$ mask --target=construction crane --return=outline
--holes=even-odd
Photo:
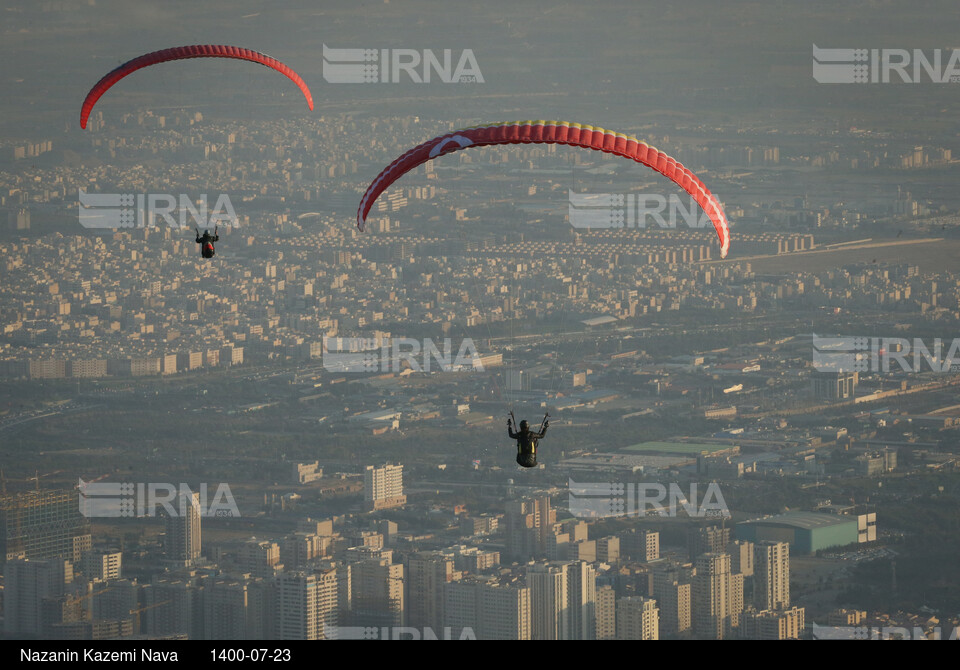
[[[135,621],[134,628],[135,634],[141,633],[141,623],[140,614],[145,611],[171,603],[173,600],[169,599],[164,601],[136,609],[130,609],[129,614],[135,615]]]
[[[88,593],[74,597],[74,602],[81,603],[86,600],[93,598],[114,589],[116,587],[110,586],[100,590],[92,590]],[[83,611],[89,613],[92,620],[92,602],[90,603],[81,605]]]
[[[25,481],[35,481],[35,490],[38,491],[40,490],[39,485],[39,479],[55,475],[64,471],[62,470],[57,470],[40,476],[38,471],[36,471],[34,476],[26,478]]]
[[[39,491],[39,480],[48,477],[64,472],[62,469],[40,475],[36,470],[34,476],[21,479],[14,478],[12,481],[35,481],[35,490]],[[0,495],[7,495],[7,478],[4,471],[0,468]]]
[[[110,473],[106,473],[99,476],[93,479],[84,481],[82,478],[83,477],[79,478],[79,482],[82,482],[83,485],[86,485],[98,482],[108,477]],[[80,488],[81,484],[79,483],[73,488]]]

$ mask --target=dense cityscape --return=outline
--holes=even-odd
[[[730,222],[730,255],[722,259],[713,225],[676,184],[637,162],[577,147],[524,143],[472,148],[416,166],[377,198],[361,233],[355,216],[365,188],[389,162],[423,141],[498,118],[520,118],[550,92],[526,91],[514,79],[488,93],[505,61],[476,52],[483,76],[459,85],[467,102],[441,92],[376,100],[366,91],[324,101],[316,93],[337,89],[315,63],[304,70],[320,105],[308,115],[291,92],[278,104],[242,106],[243,78],[224,65],[208,105],[196,104],[182,73],[161,80],[179,93],[158,106],[142,87],[108,93],[81,130],[67,113],[34,124],[22,109],[0,132],[0,611],[4,640],[308,640],[331,639],[626,640],[956,639],[960,632],[960,445],[960,265],[960,198],[953,187],[960,129],[929,114],[917,126],[901,118],[929,98],[950,111],[929,83],[885,114],[856,99],[824,118],[812,107],[778,115],[728,103],[725,81],[676,90],[677,108],[598,117],[674,157],[710,185]],[[13,5],[5,35],[25,35],[57,8]],[[516,420],[542,430],[535,467],[519,467]],[[570,116],[618,102],[620,92],[569,98]],[[498,45],[536,39],[515,24],[496,22]],[[799,100],[810,77],[810,43],[804,31],[802,84],[783,95]],[[217,230],[215,257],[199,257],[200,233]],[[345,6],[332,14],[354,30],[363,11]],[[277,25],[307,20],[302,7]],[[255,86],[284,86],[265,73]]]

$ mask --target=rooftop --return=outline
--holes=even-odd
[[[754,524],[758,523],[789,526],[809,530],[825,527],[857,523],[855,518],[848,517],[826,513],[795,511],[791,511],[779,515],[743,522],[745,524]]]

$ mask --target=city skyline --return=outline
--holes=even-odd
[[[959,130],[953,93],[960,71],[950,4],[706,2],[491,3],[453,8],[426,0],[284,3],[93,0],[82,3],[4,3],[0,149],[0,610],[4,641],[284,641],[344,639],[707,640],[947,638],[960,632],[957,563],[960,520],[960,264]],[[281,63],[195,57],[144,67],[85,102],[84,96],[103,76],[140,55],[193,43],[251,49]],[[517,467],[520,443],[509,436],[521,419],[544,429],[534,467]],[[576,146],[524,141],[547,128],[589,139]],[[202,231],[217,235],[215,256],[199,253]],[[418,163],[392,182],[404,159]]]

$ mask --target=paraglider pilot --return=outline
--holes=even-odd
[[[539,439],[543,439],[549,426],[548,413],[544,418],[539,432],[530,431],[528,422],[524,420],[520,421],[518,433],[514,431],[514,425],[515,417],[508,420],[508,436],[517,441],[517,463],[523,467],[529,468],[537,466],[536,453]]]
[[[206,228],[202,236],[201,236],[198,229],[195,229],[196,233],[196,243],[201,244],[201,254],[203,258],[212,258],[215,254],[215,248],[213,243],[219,240],[218,233],[218,226],[215,226],[214,234],[212,236]]]

